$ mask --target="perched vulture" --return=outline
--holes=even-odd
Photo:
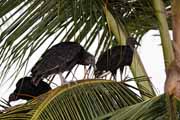
[[[41,57],[41,58],[35,65],[31,70],[33,79],[32,82],[33,84],[37,86],[42,79],[47,77],[52,74],[59,74],[61,78],[61,82],[64,83],[65,81],[63,76],[62,75],[63,72],[66,71],[71,71],[73,67],[77,64],[86,65],[95,65],[95,57],[85,50],[79,43],[73,42],[62,42],[58,44],[47,50]]]
[[[118,68],[120,68],[121,75],[122,75],[124,68],[124,66],[131,65],[133,56],[133,50],[135,46],[135,45],[139,45],[139,43],[133,38],[131,37],[127,39],[127,45],[121,45],[113,47],[110,49],[109,49],[100,55],[96,64],[95,76],[97,77],[101,76],[104,72],[110,71],[115,79],[116,73]]]
[[[34,97],[38,96],[44,93],[49,91],[50,89],[51,91],[51,87],[46,82],[42,81],[39,82],[38,86],[33,85],[31,81],[32,79],[32,77],[23,77],[25,78],[21,78],[18,82],[17,81],[16,88],[13,93],[10,94],[9,98],[9,102],[18,100],[19,99],[29,100],[33,98]]]

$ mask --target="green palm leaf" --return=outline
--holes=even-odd
[[[6,81],[6,76],[15,77],[19,74],[22,69],[28,65],[28,61],[41,46],[48,42],[48,48],[54,44],[63,41],[75,41],[81,43],[87,49],[92,46],[93,42],[98,40],[98,44],[95,55],[108,48],[117,41],[113,33],[111,33],[103,8],[106,6],[124,32],[124,36],[132,35],[140,39],[149,30],[154,29],[158,29],[158,21],[155,16],[158,11],[153,8],[153,4],[151,0],[74,0],[26,0],[0,0],[0,59],[1,67],[0,79],[1,83]],[[117,119],[124,120],[122,119],[135,120],[133,119],[151,120],[166,119],[167,117],[166,103],[164,95],[142,102],[142,97],[133,92],[128,84],[102,80],[98,81],[91,80],[87,81],[83,81],[78,84],[71,83],[71,85],[66,85],[55,89],[41,96],[36,99],[25,104],[9,108],[0,114],[0,119],[8,120],[15,119],[22,120],[33,119],[73,119]],[[141,95],[145,95],[149,98],[153,96],[149,94],[150,92],[145,89],[143,89],[145,85],[143,84],[139,91]],[[170,0],[165,0],[165,7],[170,6]],[[171,28],[171,21],[169,17],[168,20],[169,28]],[[11,69],[15,68],[15,73],[11,73]],[[139,70],[135,71],[139,73]]]
[[[17,119],[34,119],[32,120],[40,119],[44,120],[45,119],[79,119],[77,120],[84,119],[88,120],[94,119],[99,116],[105,115],[110,112],[112,112],[120,108],[126,107],[143,101],[141,97],[134,92],[128,87],[131,87],[123,82],[116,82],[105,80],[82,80],[84,81],[80,81],[77,83],[73,83],[62,86],[50,91],[46,94],[42,95],[38,97],[32,101],[27,102],[26,104],[17,106],[7,109],[5,113],[0,114],[0,119],[8,119],[8,120],[16,118]]]
[[[130,106],[120,109],[119,109],[114,112],[110,113],[107,115],[102,116],[96,119],[97,120],[107,119],[110,120],[167,120],[167,119],[169,120],[168,115],[169,114],[167,108],[166,104],[167,105],[166,97],[163,93],[163,95],[155,97],[143,102]],[[176,103],[178,110],[176,114],[179,120],[179,115],[180,111],[179,110],[180,101],[176,100]]]
[[[4,70],[1,73],[1,80],[2,82],[8,73],[9,76],[10,72],[12,76],[16,76],[20,72],[22,68],[28,64],[28,61],[37,50],[48,41],[49,46],[52,46],[52,44],[62,41],[73,41],[80,42],[84,41],[83,46],[87,49],[91,46],[94,41],[99,41],[97,46],[96,55],[101,52],[100,48],[104,48],[101,50],[103,51],[108,48],[115,39],[114,35],[109,32],[108,26],[106,21],[106,17],[104,13],[103,8],[105,4],[103,0],[61,0],[52,0],[48,1],[40,0],[30,0],[26,1],[20,0],[16,1],[10,0],[2,0],[0,6],[0,14],[1,18],[0,28],[1,32],[0,39],[0,63],[4,65],[0,67]],[[157,21],[154,16],[151,1],[135,0],[137,1],[131,0],[126,1],[122,0],[113,1],[115,0],[109,0],[108,4],[108,8],[111,12],[123,25],[127,35],[133,35],[139,37],[143,36],[148,30],[157,28]],[[11,73],[9,69],[13,67],[11,66],[16,66],[15,74]],[[167,1],[167,6],[169,5]]]

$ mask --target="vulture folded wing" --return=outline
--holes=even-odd
[[[44,78],[50,75],[51,74],[57,74],[59,72],[63,72],[72,68],[76,63],[71,61],[77,61],[78,57],[80,53],[81,49],[83,49],[80,45],[80,44],[72,42],[63,42],[61,43],[60,43],[47,50],[41,57],[41,58],[35,65],[31,70],[33,78],[32,82],[37,85],[39,83],[40,79],[40,77]],[[70,66],[67,64],[71,63]]]

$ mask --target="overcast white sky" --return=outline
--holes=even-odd
[[[139,53],[143,63],[147,72],[149,77],[150,77],[152,82],[156,89],[158,93],[158,94],[162,94],[164,91],[164,84],[166,76],[165,73],[165,69],[164,62],[163,58],[162,49],[160,38],[160,36],[153,36],[159,34],[159,32],[157,31],[151,30],[153,31],[150,31],[143,37],[141,42],[141,46],[138,50]]]

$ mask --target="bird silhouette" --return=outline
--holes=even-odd
[[[110,71],[115,79],[116,79],[116,77],[117,69],[120,68],[121,75],[121,77],[124,69],[124,66],[131,65],[133,56],[133,53],[135,45],[139,45],[139,44],[134,38],[130,37],[127,40],[127,44],[125,45],[121,45],[113,47],[109,49],[103,53],[101,54],[96,63],[95,78],[99,77],[105,72]]]
[[[49,91],[50,89],[51,91],[51,87],[46,82],[42,81],[41,80],[39,84],[38,85],[38,86],[33,85],[31,81],[32,79],[32,77],[23,77],[25,78],[21,78],[18,82],[17,81],[16,88],[13,93],[10,94],[9,98],[9,102],[18,100],[19,99],[29,100],[33,98],[34,97],[38,96]]]
[[[49,75],[54,74],[59,74],[61,79],[61,83],[62,85],[65,81],[64,77],[62,75],[63,72],[66,71],[71,71],[73,67],[77,64],[86,65],[95,65],[95,57],[85,50],[79,43],[73,42],[62,42],[58,44],[49,49],[42,55],[40,59],[31,70],[33,79],[32,82],[33,84],[37,86],[42,79],[43,78],[47,78]]]

